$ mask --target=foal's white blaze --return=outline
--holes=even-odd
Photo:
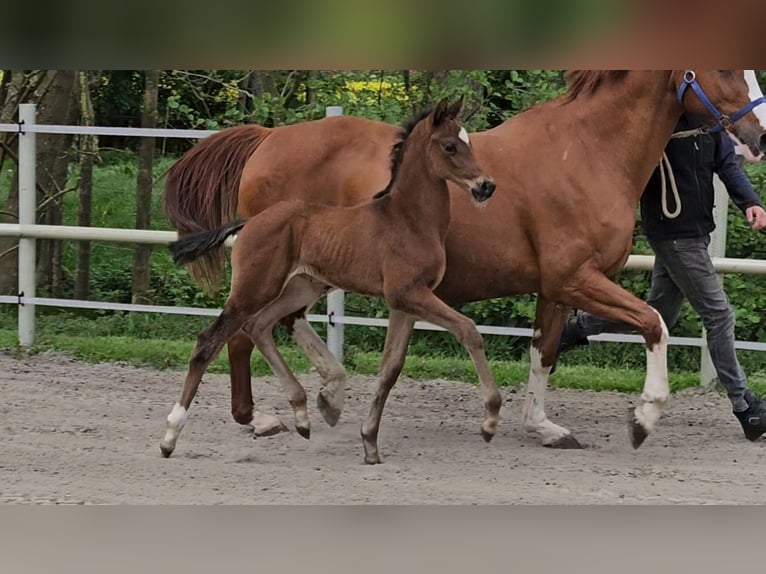
[[[641,396],[642,404],[635,409],[636,420],[644,427],[646,431],[650,432],[661,415],[669,396],[669,389],[667,363],[667,354],[668,330],[660,314],[656,310],[652,309],[658,316],[662,330],[661,340],[651,349],[647,348],[647,371],[643,391]]]
[[[459,138],[463,141],[468,145],[470,145],[470,141],[469,138],[468,133],[464,127],[461,127],[460,131],[459,132]]]
[[[755,100],[763,96],[760,86],[757,80],[756,75],[754,70],[744,70],[744,77],[749,89],[749,97],[751,101]],[[762,127],[766,130],[766,104],[762,104],[757,106],[752,110],[758,119]]]
[[[176,403],[167,418],[167,428],[163,443],[163,445],[172,448],[174,447],[181,430],[184,426],[188,417],[188,411],[178,403]]]

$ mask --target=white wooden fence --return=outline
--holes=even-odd
[[[207,130],[190,130],[38,125],[36,121],[36,108],[34,104],[21,104],[19,112],[19,123],[0,124],[0,132],[19,132],[19,215],[17,224],[0,224],[0,236],[19,238],[18,296],[0,296],[0,304],[18,305],[18,337],[20,346],[31,346],[35,339],[35,310],[37,306],[45,306],[174,314],[216,316],[221,310],[183,307],[144,305],[45,298],[36,297],[35,268],[37,239],[48,239],[166,245],[176,239],[176,232],[126,229],[39,225],[35,223],[36,213],[36,134],[84,134],[176,138],[203,138],[216,132]],[[758,260],[725,258],[725,227],[728,199],[718,180],[716,208],[717,234],[711,242],[711,254],[718,273],[766,274],[766,261]],[[335,356],[343,360],[343,325],[386,327],[387,319],[345,316],[342,291],[336,290],[329,295],[326,315],[309,314],[309,321],[328,324],[328,345]],[[709,358],[705,338],[670,337],[670,345],[698,346],[702,349],[701,383],[706,386],[715,376]],[[480,325],[477,329],[484,334],[495,335],[532,337],[532,329]],[[625,269],[652,269],[654,257],[645,255],[630,255]],[[590,338],[596,341],[630,342],[643,343],[643,338],[637,335],[619,334],[603,334]],[[736,341],[736,349],[766,351],[766,342]],[[420,321],[414,327],[423,330],[443,330],[435,325]],[[327,107],[327,115],[341,115],[343,108]]]

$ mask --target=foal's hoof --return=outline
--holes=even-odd
[[[301,436],[306,439],[310,439],[310,427],[304,427],[296,426],[296,430],[300,436]]]
[[[628,427],[631,443],[634,449],[638,449],[643,444],[649,433],[637,419],[634,411],[629,410],[628,417]]]
[[[334,427],[338,422],[342,412],[341,408],[334,405],[328,399],[321,391],[317,396],[317,406],[320,413],[325,421],[330,427]]]
[[[481,431],[481,435],[485,442],[489,443],[495,435],[495,433],[493,432],[489,432],[482,427]]]
[[[582,449],[584,448],[575,437],[571,434],[567,434],[547,444],[543,444],[545,447],[554,449],[571,450]]]
[[[169,458],[172,453],[174,449],[170,447],[167,447],[163,445],[160,445],[161,455],[162,453],[163,458]]]
[[[374,465],[381,464],[381,460],[379,455],[376,452],[375,454],[371,454],[365,455],[364,460],[365,464],[370,465]]]

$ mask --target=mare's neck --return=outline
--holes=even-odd
[[[677,101],[670,71],[631,71],[626,78],[611,89],[603,87],[590,96],[582,95],[568,105],[578,107],[577,117],[587,131],[587,144],[594,147],[592,153],[597,154],[624,171],[624,177],[632,184],[622,192],[631,194],[632,201],[638,201],[650,176],[658,164],[683,109]]]

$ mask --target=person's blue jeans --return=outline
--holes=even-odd
[[[651,287],[647,300],[662,316],[670,331],[678,319],[685,298],[700,316],[706,329],[708,346],[719,380],[726,389],[734,411],[743,411],[749,407],[744,397],[747,387],[745,374],[737,358],[734,346],[734,334],[735,318],[726,294],[716,273],[707,250],[710,237],[657,241],[649,241],[655,255]],[[628,324],[608,320],[586,313],[580,313],[568,325],[565,335],[576,339],[605,332],[629,332],[636,330]],[[577,333],[571,332],[576,327]]]

